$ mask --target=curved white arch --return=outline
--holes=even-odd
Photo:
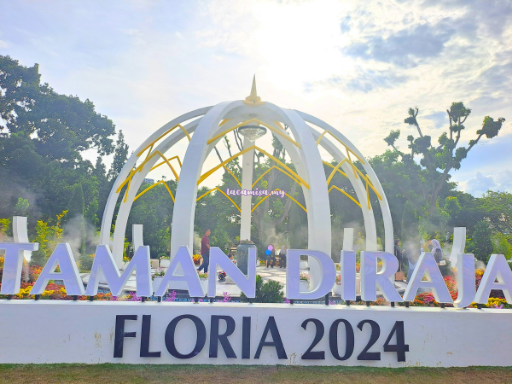
[[[377,233],[374,213],[372,208],[368,209],[366,204],[367,198],[366,190],[360,178],[354,178],[353,169],[346,161],[341,167],[347,176],[354,189],[361,206],[365,231],[365,235],[366,251],[377,251]],[[324,136],[319,143],[338,163],[346,159],[346,156],[330,141]],[[314,128],[310,127],[310,128],[316,140],[321,135]]]
[[[387,199],[381,184],[374,171],[360,151],[342,134],[331,126],[320,119],[303,112],[297,111],[298,114],[306,121],[328,131],[332,135],[337,138],[342,142],[353,152],[366,161],[362,165],[374,186],[378,191],[382,198],[379,202],[381,209],[384,223],[385,237],[385,252],[394,253],[394,239],[392,217]]]
[[[310,186],[308,203],[308,247],[330,253],[330,247],[331,241],[329,200],[324,172],[317,172],[318,169],[323,169],[322,161],[314,139],[304,122],[295,111],[282,109],[270,103],[255,107],[245,106],[242,101],[227,103],[221,103],[209,110],[199,123],[185,155],[183,166],[176,194],[173,218],[174,223],[180,222],[180,225],[173,225],[171,237],[171,258],[181,245],[193,246],[193,226],[195,214],[195,206],[197,194],[197,183],[205,159],[208,139],[212,136],[214,127],[232,111],[238,107],[238,115],[252,114],[262,117],[268,111],[278,116],[280,120],[288,124],[300,146],[299,151],[308,177]],[[313,259],[309,269],[313,285],[319,280],[321,269]]]
[[[161,135],[174,126],[183,122],[194,118],[203,115],[209,111],[212,107],[204,107],[184,114],[172,120],[150,135],[137,149],[129,158],[116,179],[108,197],[102,220],[100,236],[100,244],[110,244],[110,232],[115,208],[119,195],[118,188],[126,179],[139,157],[137,154],[149,144],[155,140]]]
[[[132,178],[130,184],[130,188],[120,204],[113,236],[113,243],[112,250],[113,254],[121,265],[124,242],[129,214],[133,205],[134,199],[144,179],[156,162],[162,161],[160,157],[154,156],[145,163],[140,172],[137,172]],[[181,130],[177,130],[160,141],[154,151],[160,151],[163,155],[168,151],[178,142],[185,137],[185,133]],[[304,173],[300,156],[293,145],[282,137],[277,135],[291,156],[292,160],[296,165],[298,175],[308,182],[308,176]],[[222,131],[232,127],[243,121],[243,118],[237,118],[233,117],[230,121],[220,126],[215,126],[210,136],[214,136]],[[198,124],[201,119],[201,117],[185,125],[184,129],[190,134],[194,133]],[[205,158],[207,157],[213,148],[221,139],[220,138],[208,145]],[[147,142],[139,147],[139,150],[144,148],[147,144],[152,142],[147,140]],[[169,124],[168,124],[160,131],[165,132]],[[307,189],[303,187],[304,194],[307,196]],[[275,128],[278,128],[274,123],[268,123]]]
[[[136,195],[146,176],[157,162],[163,159],[158,156],[154,156],[145,163],[140,172],[138,172],[132,177],[129,190],[126,194],[126,202],[123,196],[121,202],[116,220],[113,237],[112,252],[117,262],[121,265],[127,224],[130,212]],[[166,137],[163,141],[157,145],[155,151],[157,150],[164,154],[175,144],[185,137],[185,133],[181,130],[179,130]],[[184,128],[189,134],[194,132],[200,119],[196,119],[184,126]]]
[[[184,245],[189,247],[189,249],[193,249],[193,229],[195,214],[195,209],[197,194],[197,180],[199,179],[202,166],[206,158],[206,147],[211,131],[211,127],[218,125],[221,120],[226,113],[233,108],[242,104],[241,100],[236,102],[224,102],[216,105],[207,112],[200,121],[185,153],[180,180],[177,187],[173,212],[173,223],[180,223],[180,225],[173,225],[171,233],[171,258],[176,254],[180,246]]]
[[[299,150],[306,172],[309,176],[308,211],[307,210],[308,224],[308,248],[322,251],[330,256],[331,254],[331,232],[330,203],[322,160],[316,143],[304,120],[294,110],[284,110],[289,120],[287,123],[292,131],[296,140],[302,146]],[[309,257],[310,276],[313,289],[321,279],[321,273],[322,269],[318,261],[314,257]],[[274,108],[278,107],[272,104]]]
[[[331,255],[331,228],[329,195],[322,161],[316,141],[320,134],[305,122],[308,122],[326,130],[342,142],[353,152],[362,158],[362,154],[340,133],[323,121],[300,111],[284,109],[267,102],[257,106],[249,106],[240,101],[221,103],[213,107],[200,108],[170,121],[147,138],[131,156],[120,173],[109,196],[102,221],[101,240],[102,244],[108,244],[115,206],[119,197],[118,188],[126,179],[141,156],[136,155],[175,125],[197,118],[184,126],[186,133],[194,133],[189,143],[183,162],[183,166],[177,188],[173,213],[173,223],[180,223],[172,226],[171,245],[171,257],[175,254],[177,249],[182,245],[192,246],[195,209],[197,194],[197,183],[206,157],[221,138],[217,138],[214,143],[206,144],[211,138],[243,121],[256,117],[272,128],[279,129],[276,122],[286,123],[290,128],[298,147],[282,136],[276,135],[295,165],[298,175],[309,184],[309,189],[302,185],[307,208],[308,224],[308,248],[322,251]],[[118,263],[122,264],[122,252],[129,213],[138,190],[148,172],[160,158],[155,156],[148,161],[139,172],[132,176],[130,189],[126,197],[126,201],[121,204],[114,231],[113,253]],[[366,236],[366,250],[377,250],[375,218],[372,209],[367,209],[363,204],[366,200],[366,191],[361,180],[352,175],[352,166],[343,163],[342,168],[346,173],[355,190],[362,207]],[[386,198],[379,181],[372,169],[365,160],[363,166],[372,183],[382,196],[380,203],[384,219],[386,252],[393,252],[393,233],[391,217]],[[164,154],[175,144],[185,136],[184,130],[177,130],[157,143],[155,149]],[[319,143],[338,161],[345,159],[344,154],[325,135]],[[314,258],[310,262],[312,284],[316,284],[320,270]],[[222,119],[230,120],[219,126]]]

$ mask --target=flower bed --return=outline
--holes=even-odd
[[[20,292],[10,298],[14,300],[25,299],[34,299],[34,295],[30,294],[33,284],[40,274],[42,267],[32,266],[29,271],[29,275],[31,282],[22,282]],[[41,300],[72,300],[73,296],[68,296],[64,286],[50,281],[45,290],[40,297]],[[485,308],[512,309],[512,304],[507,303],[503,295],[502,291],[493,290],[487,304],[481,306]],[[414,301],[409,303],[410,306],[439,307],[442,305],[435,301],[434,295],[430,292],[425,292],[417,295]],[[106,301],[141,301],[141,297],[139,297],[133,292],[120,297],[113,296],[109,293],[98,293],[93,300]],[[444,280],[447,287],[453,300],[457,299],[457,285],[454,276],[445,276]],[[476,271],[476,288],[477,290],[485,270],[480,269]],[[177,292],[173,291],[163,297],[163,301],[175,301]],[[384,298],[380,297],[375,302],[371,302],[370,305],[390,305]],[[301,273],[301,280],[308,281],[310,277],[305,273]],[[208,277],[208,273],[198,273],[199,277],[204,279]],[[88,296],[78,296],[78,300],[87,300]],[[364,301],[352,303],[358,305],[367,305]],[[231,298],[227,299],[225,294],[223,302],[231,301]],[[473,303],[469,306],[476,309],[477,303]],[[0,299],[6,299],[7,295],[0,295]],[[0,273],[3,265],[0,259]],[[451,304],[446,304],[445,307],[451,307]],[[398,303],[398,305],[404,305],[404,303]],[[341,282],[337,280],[337,285]]]

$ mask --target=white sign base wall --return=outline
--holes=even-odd
[[[388,367],[421,366],[440,367],[484,365],[491,366],[510,366],[512,353],[512,311],[500,309],[466,310],[427,308],[301,305],[278,304],[193,303],[119,302],[20,301],[13,300],[0,302],[0,363],[82,363],[185,364],[334,365]]]

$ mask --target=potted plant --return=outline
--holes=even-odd
[[[341,283],[341,274],[337,274],[336,277],[335,283],[333,287],[332,292],[335,295],[339,295],[340,297],[342,292]]]
[[[160,267],[163,268],[168,268],[170,265],[170,257],[168,256],[164,256],[160,257]]]
[[[239,245],[238,245],[236,254],[237,256],[237,265],[240,270],[246,275],[248,274],[248,259],[249,249],[253,248],[256,249],[256,247],[254,243],[250,240],[241,240]]]
[[[200,265],[202,256],[198,254],[194,255],[193,256],[193,261],[195,265]]]
[[[309,275],[306,273],[301,273],[300,276],[300,282],[299,291],[302,292],[309,292]]]
[[[198,272],[198,274],[200,281],[201,286],[205,295],[207,294],[208,290],[208,273],[204,273]]]
[[[162,268],[158,268],[152,275],[153,285],[153,293],[155,293],[158,289],[162,281],[165,274],[165,272]]]

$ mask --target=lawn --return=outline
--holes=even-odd
[[[162,365],[125,365],[115,364],[87,365],[67,364],[47,365],[20,365],[6,364],[0,366],[0,383],[101,383],[174,383],[252,383],[256,382],[267,383],[374,383],[383,384],[410,383],[414,384],[425,383],[512,383],[512,368],[492,367],[444,368],[404,368],[400,369],[349,367],[318,367],[252,366]]]

